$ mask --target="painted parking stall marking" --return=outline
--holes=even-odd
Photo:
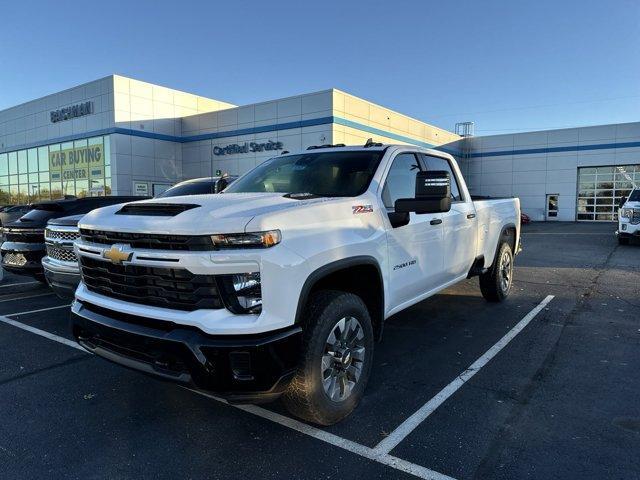
[[[392,432],[373,449],[381,453],[387,453],[392,450],[439,407],[468,381],[490,361],[534,319],[539,312],[545,308],[555,296],[549,295],[532,310],[504,336],[454,380],[444,388],[435,396],[427,402]]]
[[[226,401],[208,393],[190,389],[190,391],[267,420],[373,461],[423,479],[442,480],[453,480],[453,478],[439,472],[394,456],[389,453],[449,398],[486,365],[513,339],[550,303],[554,296],[550,294],[526,315],[504,336],[454,380],[426,403],[373,448],[358,443],[272,411],[253,405],[230,405]],[[69,307],[69,304],[15,313],[0,317],[1,322],[90,354],[74,341],[45,331],[8,318],[10,316],[16,316]]]

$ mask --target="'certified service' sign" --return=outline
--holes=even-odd
[[[275,150],[279,150],[283,149],[283,143],[278,141],[274,142],[270,141],[265,143],[259,143],[253,142],[241,144],[232,144],[224,147],[214,146],[213,149],[213,154],[217,156],[247,153],[252,152],[258,152]]]
[[[88,101],[86,102],[80,103],[72,106],[63,108],[56,110],[50,112],[50,118],[52,123],[70,119],[86,115],[93,113],[93,102]]]

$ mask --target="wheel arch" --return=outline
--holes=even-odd
[[[325,265],[312,272],[305,281],[301,290],[296,311],[295,324],[303,323],[305,307],[311,295],[316,291],[327,289],[349,292],[358,295],[366,305],[372,320],[372,325],[375,339],[379,340],[382,334],[384,319],[384,287],[382,271],[377,260],[371,256],[356,256],[335,261]]]
[[[500,245],[504,240],[508,241],[511,247],[512,251],[515,257],[516,251],[516,246],[517,228],[514,223],[507,223],[502,228],[496,244],[494,254],[492,258],[492,262],[489,268],[495,265]]]

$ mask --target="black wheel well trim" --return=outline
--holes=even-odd
[[[489,268],[493,267],[496,261],[500,245],[503,239],[510,236],[507,232],[513,230],[513,242],[512,249],[515,256],[515,250],[517,247],[516,243],[517,230],[517,226],[513,223],[508,223],[503,226],[500,233],[495,249],[495,251],[492,262]]]
[[[302,320],[304,309],[313,288],[320,280],[338,271],[360,266],[373,266],[377,270],[381,291],[381,296],[380,301],[381,307],[377,315],[379,315],[380,327],[381,332],[384,321],[384,310],[385,306],[384,295],[384,281],[381,268],[378,261],[373,256],[363,255],[357,256],[349,257],[334,261],[320,267],[314,271],[308,276],[303,285],[299,297],[295,319],[295,324],[299,324]],[[371,313],[376,315],[376,312]]]

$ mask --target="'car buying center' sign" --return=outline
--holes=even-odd
[[[49,168],[52,181],[67,181],[76,179],[80,180],[84,179],[104,177],[104,150],[102,144],[98,144],[57,151],[49,151]]]

